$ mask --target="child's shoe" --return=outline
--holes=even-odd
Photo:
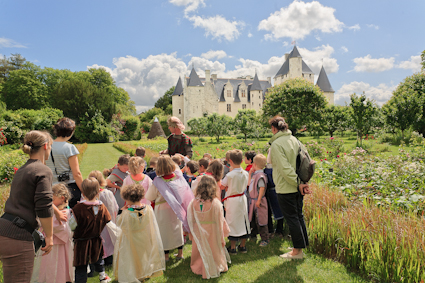
[[[247,253],[247,249],[245,245],[245,247],[238,246],[238,251],[241,253]]]
[[[100,282],[101,283],[106,283],[111,282],[111,279],[106,273],[103,277],[99,276]]]
[[[259,246],[262,247],[266,247],[268,245],[268,241],[263,240],[263,241],[260,242]]]
[[[227,249],[229,254],[232,255],[236,255],[237,254],[236,247],[235,249],[231,249],[231,247],[228,247]]]

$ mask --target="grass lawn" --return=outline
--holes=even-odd
[[[97,144],[88,144],[88,148],[84,154],[83,162],[80,164],[80,170],[82,174],[83,178],[88,178],[87,177],[92,170],[97,170],[101,171],[106,168],[111,168],[117,163],[120,156],[124,154],[113,147],[111,143],[99,143]]]

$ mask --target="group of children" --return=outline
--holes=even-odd
[[[147,168],[144,158],[145,152],[143,148],[138,148],[134,157],[125,154],[119,158],[118,164],[111,169],[105,169],[103,174],[99,171],[92,171],[82,184],[82,200],[71,209],[67,206],[71,195],[64,184],[53,185],[53,203],[67,214],[68,222],[54,220],[54,247],[49,255],[36,257],[32,282],[86,282],[88,277],[95,271],[99,273],[100,283],[110,282],[110,278],[106,275],[104,266],[112,264],[116,280],[120,282],[140,282],[147,278],[161,275],[166,268],[166,262],[170,260],[170,251],[177,249],[176,260],[183,259],[183,248],[187,235],[192,242],[191,268],[194,273],[200,275],[205,279],[219,277],[221,272],[227,271],[230,260],[229,254],[247,253],[246,242],[249,237],[261,236],[260,247],[268,246],[270,235],[271,214],[278,215],[269,206],[266,194],[271,172],[266,170],[267,160],[265,156],[251,151],[244,154],[239,150],[227,151],[225,160],[213,159],[209,153],[197,162],[181,155],[152,157]],[[245,170],[241,169],[242,160],[249,166]],[[226,248],[226,237],[230,242],[230,246]]]

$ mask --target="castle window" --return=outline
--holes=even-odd
[[[261,104],[259,104],[259,107],[261,107]]]
[[[252,105],[254,105],[254,102],[252,102]]]
[[[246,109],[246,104],[242,104],[242,109]]]
[[[231,97],[231,93],[232,91],[231,90],[227,90],[227,97]]]
[[[179,109],[179,113],[181,116],[181,109]]]
[[[246,93],[245,90],[241,90],[241,97],[246,97]]]
[[[227,104],[227,112],[231,112],[231,104]]]
[[[261,99],[261,96],[259,96],[259,99]]]

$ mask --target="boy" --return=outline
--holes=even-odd
[[[204,175],[209,165],[209,160],[205,158],[203,158],[198,161],[199,168],[198,171],[198,176]],[[194,193],[199,182],[199,178],[196,178],[196,179],[192,181],[191,188]]]
[[[98,182],[95,178],[87,178],[82,183],[82,193],[85,200],[75,205],[72,211],[72,216],[75,220],[77,224],[73,235],[74,241],[74,253],[75,283],[87,282],[87,266],[89,263],[94,264],[95,270],[99,272],[99,278],[101,283],[106,283],[112,280],[106,275],[104,265],[102,239],[100,235],[108,222],[111,221],[111,217],[107,209],[97,198],[100,192],[100,186]]]
[[[211,154],[209,153],[204,153],[203,158],[208,160],[209,162],[213,160],[211,159],[213,159]]]
[[[248,172],[242,170],[241,165],[243,157],[243,154],[241,150],[231,150],[229,153],[229,162],[231,170],[222,181],[221,189],[226,190],[226,196],[223,200],[226,212],[226,220],[230,228],[229,239],[231,245],[229,249],[229,254],[237,254],[236,247],[236,242],[241,239],[241,243],[238,249],[240,253],[247,253],[246,244],[246,240],[249,236],[251,230],[247,210],[247,199],[244,193],[247,187],[248,181]]]
[[[248,173],[252,167],[254,157],[256,156],[256,152],[254,151],[246,151],[244,155],[244,161],[247,166],[245,169]]]
[[[143,159],[145,158],[145,154],[146,152],[145,148],[140,146],[141,147],[137,147],[135,151],[135,156],[138,156],[143,158]],[[143,173],[146,174],[147,163],[145,160],[145,165],[144,167],[145,169]]]
[[[268,225],[268,206],[267,201],[265,197],[265,193],[267,185],[267,177],[263,170],[267,163],[267,160],[265,156],[261,154],[257,154],[253,159],[252,167],[249,172],[249,194],[250,198],[249,209],[249,215],[250,223],[251,227],[256,228],[252,230],[251,237],[256,237],[258,232],[261,237],[260,247],[264,247],[268,245],[269,241]]]
[[[151,157],[151,158],[149,162],[149,168],[146,169],[146,174],[153,180],[156,176],[156,167],[158,159],[158,157]]]
[[[190,186],[192,185],[192,181],[196,179],[196,176],[193,175],[197,172],[198,172],[199,165],[198,164],[196,161],[190,160],[186,165],[185,173],[183,175]]]
[[[120,155],[117,166],[112,170],[111,174],[107,177],[106,182],[107,180],[107,188],[113,192],[115,196],[117,203],[120,208],[124,206],[125,204],[124,200],[121,197],[119,191],[123,183],[123,180],[127,177],[128,166],[130,155],[126,154],[121,156]]]

